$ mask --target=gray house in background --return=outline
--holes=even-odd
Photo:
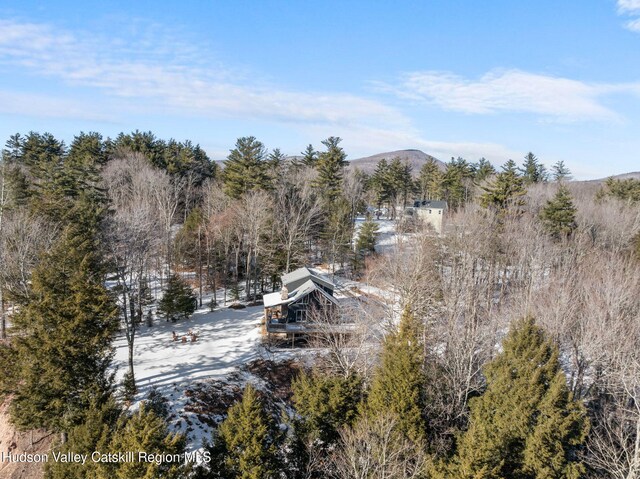
[[[412,207],[405,208],[404,212],[405,216],[417,218],[431,225],[439,235],[442,231],[443,220],[447,207],[447,202],[439,200],[416,200]]]

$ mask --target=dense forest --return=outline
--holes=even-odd
[[[429,160],[416,172],[401,157],[381,161],[370,175],[350,166],[339,137],[331,137],[291,157],[250,137],[239,138],[222,164],[213,163],[200,146],[137,131],[110,139],[95,133],[81,133],[68,145],[47,133],[16,134],[6,142],[0,166],[0,398],[10,402],[10,420],[20,430],[45,429],[56,435],[55,452],[134,451],[180,456],[188,449],[186,438],[170,428],[166,403],[157,393],[141,399],[136,382],[136,340],[142,326],[160,320],[181,321],[207,300],[212,311],[233,302],[251,304],[280,287],[280,275],[303,265],[325,265],[329,271],[385,292],[353,314],[359,329],[348,337],[318,337],[312,362],[278,365],[291,370],[291,379],[279,401],[248,381],[203,448],[211,462],[198,464],[181,461],[48,463],[44,471],[47,478],[504,478],[515,479],[640,478],[640,179],[575,182],[563,162],[547,167],[532,153],[496,168],[483,158],[475,162],[453,157],[444,167]],[[403,213],[416,200],[446,200],[447,209],[441,234]],[[377,217],[393,221],[403,240],[387,251],[376,252]],[[114,338],[125,336],[130,357],[123,381],[116,381],[113,368]],[[161,298],[151,285],[159,283]]]

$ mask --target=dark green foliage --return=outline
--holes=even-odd
[[[443,198],[447,201],[448,207],[455,211],[463,206],[470,200],[471,186],[474,175],[472,166],[463,158],[459,157],[457,159],[451,158],[451,160],[446,166],[446,170],[442,178]]]
[[[320,153],[316,165],[318,176],[315,182],[315,186],[319,189],[321,195],[327,205],[329,205],[336,201],[341,194],[343,177],[343,171],[347,164],[345,151],[339,145],[341,139],[337,137],[330,137],[322,142],[326,149],[326,151]]]
[[[240,301],[241,296],[241,292],[245,289],[241,286],[239,284],[234,282],[231,286],[229,290],[230,292],[230,299],[233,301]]]
[[[380,208],[391,200],[392,196],[391,191],[391,186],[389,182],[389,165],[386,159],[382,158],[377,164],[374,172],[369,179],[369,188],[373,191],[375,199],[375,203],[378,208]]]
[[[130,152],[140,153],[148,160],[150,164],[171,174],[182,177],[191,176],[196,186],[200,185],[208,178],[216,177],[217,165],[211,161],[199,145],[193,145],[192,141],[178,142],[173,139],[166,141],[156,138],[152,132],[141,132],[137,130],[129,134],[121,133],[113,140],[107,140],[105,147],[109,158],[125,157]]]
[[[585,471],[577,456],[578,449],[584,442],[589,428],[584,406],[579,402],[573,400],[558,360],[558,348],[530,318],[514,324],[503,344],[503,351],[485,369],[487,388],[484,394],[470,401],[470,419],[469,430],[460,438],[457,454],[449,468],[446,477],[466,479],[470,478],[553,479],[557,478],[578,479]]]
[[[573,204],[570,192],[564,185],[561,185],[558,190],[553,199],[549,200],[540,213],[540,217],[546,230],[555,238],[566,238],[573,232],[576,227],[576,209]]]
[[[306,148],[301,154],[303,155],[302,160],[301,159],[302,164],[308,167],[315,167],[317,163],[318,158],[318,154],[310,143]]]
[[[174,253],[175,261],[184,266],[192,270],[196,269],[198,265],[203,263],[205,259],[204,254],[204,249],[201,247],[204,240],[205,231],[203,214],[201,209],[197,207],[190,212],[182,226],[176,235],[174,242]]]
[[[270,181],[267,165],[265,158],[266,154],[266,150],[263,144],[252,136],[239,138],[236,143],[235,147],[224,162],[224,168],[222,175],[225,193],[232,198],[238,198],[249,191],[269,189]]]
[[[475,182],[481,182],[487,179],[496,173],[496,171],[492,164],[484,158],[481,158],[478,162],[473,165],[474,177]]]
[[[48,133],[40,134],[31,132],[24,137],[18,134],[11,137],[6,146],[3,156],[7,169],[7,177],[12,206],[28,206],[31,212],[45,217],[55,222],[62,223],[68,221],[66,214],[72,209],[75,202],[81,197],[94,204],[94,208],[99,208],[105,204],[104,192],[97,186],[100,180],[99,170],[105,160],[105,156],[100,137],[97,133],[81,134],[75,138],[68,152],[64,144]]]
[[[352,251],[352,247],[351,243],[353,236],[353,223],[351,215],[351,208],[348,202],[344,197],[340,196],[334,202],[325,221],[322,236],[327,245],[325,250],[328,254],[328,260],[332,263],[345,263]]]
[[[483,187],[484,193],[480,198],[480,202],[483,207],[493,209],[501,215],[505,215],[509,212],[513,212],[517,213],[524,202],[522,198],[526,192],[523,178],[517,174],[516,166],[514,160],[509,160],[502,168],[503,171],[498,174],[489,186]]]
[[[640,180],[632,178],[621,180],[617,180],[613,178],[608,178],[605,182],[604,186],[598,191],[597,196],[600,199],[608,197],[616,198],[623,201],[633,204],[640,202]]]
[[[179,319],[186,319],[196,310],[197,304],[196,296],[191,287],[178,275],[174,273],[168,279],[166,289],[162,298],[159,302],[158,312],[168,320],[175,321]]]
[[[247,479],[269,479],[278,477],[279,463],[278,458],[281,435],[275,422],[265,408],[252,385],[247,385],[244,391],[242,400],[230,408],[226,419],[220,426],[214,437],[212,460],[211,464],[212,470],[208,477],[230,479],[242,478]]]
[[[132,371],[128,371],[123,375],[122,386],[122,398],[125,402],[130,403],[134,401],[137,391],[137,387],[135,381],[135,377]]]
[[[529,184],[546,182],[548,178],[548,174],[544,165],[540,163],[537,157],[533,153],[529,152],[525,157],[522,168],[520,168],[525,184]]]
[[[54,447],[54,451],[61,453],[73,453],[90,455],[95,451],[109,452],[109,444],[119,418],[122,412],[110,395],[102,402],[92,401],[85,413],[83,422],[69,430],[66,443]],[[100,466],[95,462],[89,459],[83,464],[76,462],[68,463],[50,460],[45,467],[45,479],[92,479],[100,477]]]
[[[442,198],[443,194],[443,174],[435,160],[430,158],[421,168],[418,179],[422,200],[438,200]]]
[[[104,269],[98,254],[100,248],[96,238],[96,213],[86,204],[80,201],[68,214],[72,224],[65,228],[57,242],[43,258],[33,273],[30,299],[14,317],[14,326],[17,332],[12,343],[15,352],[16,370],[21,379],[15,386],[11,414],[13,422],[21,428],[43,427],[58,431],[65,430],[78,423],[88,405],[88,391],[108,391],[112,384],[107,370],[112,356],[111,340],[118,326],[118,308],[104,286]]]
[[[569,168],[565,166],[564,161],[560,160],[552,166],[552,173],[551,173],[553,180],[557,182],[570,181],[572,178]]]
[[[392,216],[395,217],[395,207],[400,199],[404,207],[414,190],[414,185],[411,171],[411,167],[408,162],[404,162],[397,157],[392,159],[389,164],[384,158],[379,161],[373,174],[369,180],[369,184],[374,193],[376,204],[379,208],[386,203],[392,210]]]
[[[190,467],[185,465],[184,454],[186,442],[184,435],[170,433],[165,420],[153,412],[144,402],[138,411],[128,416],[122,416],[119,421],[108,447],[108,451],[114,452],[125,451],[134,451],[134,461],[106,464],[100,464],[97,479],[148,479],[155,478],[182,479],[188,476]],[[150,454],[161,454],[173,457],[173,461],[164,461],[152,462],[138,461],[138,451]]]
[[[368,215],[366,219],[362,224],[358,234],[358,238],[356,244],[356,248],[359,253],[364,256],[375,252],[375,246],[378,233],[378,224]]]
[[[168,400],[158,391],[156,387],[153,387],[147,396],[146,405],[149,410],[153,412],[159,417],[165,419],[168,417],[169,413]]]
[[[152,165],[162,169],[166,169],[166,163],[164,155],[164,144],[150,131],[144,133],[137,130],[129,134],[121,133],[113,140],[109,141],[107,147],[110,157],[120,157],[129,152],[135,152],[140,153],[146,157]]]
[[[339,431],[343,427],[352,425],[357,416],[358,407],[362,394],[362,380],[356,376],[342,377],[325,375],[315,372],[310,374],[302,373],[292,382],[293,400],[296,411],[302,418],[295,424],[297,435],[306,442],[318,440],[325,446],[335,443],[339,438]]]
[[[403,314],[397,331],[388,334],[384,340],[380,364],[374,376],[367,400],[363,409],[363,413],[370,418],[392,414],[398,418],[397,426],[399,431],[412,441],[417,443],[425,439],[426,427],[423,415],[424,405],[424,396],[423,389],[425,381],[423,347],[422,341],[423,333],[423,326],[410,311],[405,310]]]

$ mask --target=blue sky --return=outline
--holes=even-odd
[[[563,159],[580,180],[640,170],[640,0],[440,1],[159,1],[26,1],[0,2],[0,142],[17,132],[48,131],[68,142],[80,131],[98,131],[109,137],[121,131],[150,130],[162,138],[190,139],[204,147],[213,159],[223,159],[238,137],[254,135],[270,148],[278,147],[287,154],[298,154],[309,142],[320,148],[321,139],[339,135],[350,158],[398,149],[417,148],[444,160],[460,155],[472,161],[484,156],[498,166],[511,157],[518,162],[531,150],[547,165]]]

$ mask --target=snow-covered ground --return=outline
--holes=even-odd
[[[188,319],[172,323],[159,318],[151,328],[143,324],[137,333],[134,350],[134,366],[136,381],[139,390],[136,400],[144,399],[154,386],[168,400],[171,411],[178,417],[177,429],[188,434],[190,448],[199,448],[203,438],[209,439],[211,431],[192,414],[185,412],[184,408],[187,402],[186,390],[207,379],[222,379],[239,367],[259,357],[261,353],[260,336],[260,324],[263,311],[261,305],[238,310],[224,308],[211,312],[204,306]],[[128,367],[128,346],[123,334],[115,341],[116,352],[114,363],[118,370],[117,380],[121,380]],[[197,334],[197,342],[190,342],[188,334],[189,330]],[[180,339],[184,335],[188,342],[173,341],[173,330]]]
[[[153,327],[142,324],[136,334],[134,346],[134,368],[138,393],[133,408],[148,396],[149,392],[154,388],[167,399],[170,412],[170,424],[177,430],[187,434],[189,448],[193,450],[201,447],[203,439],[210,439],[212,430],[189,408],[189,394],[209,380],[227,380],[232,373],[238,374],[237,385],[249,380],[260,383],[260,380],[241,368],[254,360],[268,358],[280,361],[294,357],[298,360],[305,360],[317,352],[310,350],[278,350],[267,353],[261,342],[261,321],[263,313],[263,306],[254,306],[241,309],[220,308],[211,313],[207,306],[210,296],[203,298],[204,307],[200,308],[188,319],[172,323],[155,317]],[[370,300],[385,303],[393,300],[392,295],[367,284],[334,276],[338,289],[335,296],[347,299],[367,294]],[[379,231],[376,249],[382,253],[393,247],[402,236],[396,234],[395,223],[390,220],[377,220]],[[128,368],[128,346],[123,332],[115,342],[116,353],[114,360],[119,385]],[[160,285],[154,280],[151,285],[157,294]],[[365,219],[360,217],[356,223],[356,232]],[[195,342],[190,341],[189,331],[198,336]],[[173,340],[173,331],[178,336],[178,341]],[[218,299],[222,298],[222,291],[218,291]]]
[[[396,245],[399,240],[400,242],[405,235],[398,234],[396,230],[396,221],[385,219],[374,220],[374,222],[378,224],[378,234],[375,247],[377,253],[382,254],[388,251]],[[356,218],[354,230],[354,241],[356,241],[362,224],[365,220],[363,216]]]

